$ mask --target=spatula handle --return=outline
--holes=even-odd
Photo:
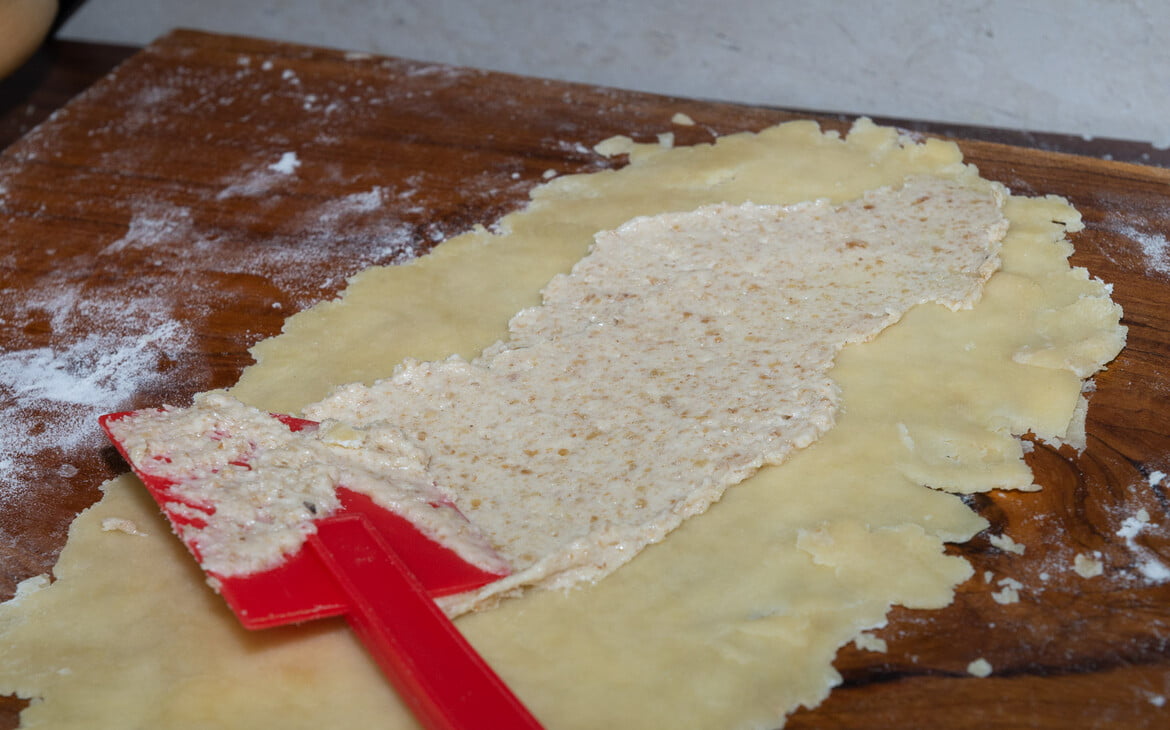
[[[401,560],[358,514],[320,522],[310,542],[351,599],[350,624],[420,721],[429,730],[539,729],[540,724],[473,648],[428,595]]]

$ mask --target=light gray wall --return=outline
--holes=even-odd
[[[1131,0],[941,0],[829,1],[803,0],[612,0],[285,0],[88,0],[61,31],[62,38],[143,44],[174,27],[198,28],[677,95],[808,109],[1121,138],[1170,146],[1170,2]]]

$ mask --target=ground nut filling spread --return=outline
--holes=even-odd
[[[454,508],[448,495],[432,482],[426,470],[426,455],[392,429],[359,430],[332,420],[294,432],[278,420],[221,393],[198,394],[192,408],[140,412],[108,424],[138,471],[171,481],[166,509],[179,536],[192,547],[203,568],[218,576],[242,575],[277,567],[286,555],[296,552],[315,528],[313,521],[339,509],[338,485],[366,494],[381,505],[410,519],[432,538],[456,550],[466,560],[494,572],[508,569],[480,534]]]
[[[843,345],[870,339],[917,304],[933,301],[954,309],[972,304],[999,263],[997,252],[1007,226],[1000,187],[984,181],[916,177],[836,207],[822,200],[790,206],[720,205],[638,219],[598,236],[589,255],[545,288],[541,305],[521,312],[510,322],[510,336],[471,361],[405,362],[392,377],[369,385],[347,385],[305,411],[305,416],[363,435],[355,443],[330,444],[317,433],[273,432],[270,469],[249,461],[248,490],[221,482],[192,498],[216,504],[202,535],[203,562],[214,551],[219,574],[246,573],[295,549],[314,520],[336,507],[327,494],[338,484],[366,493],[392,510],[449,498],[471,522],[473,531],[433,509],[407,514],[438,539],[452,540],[467,557],[486,543],[511,566],[512,575],[477,592],[445,601],[451,614],[470,610],[505,592],[532,585],[563,586],[604,576],[717,500],[728,487],[814,441],[833,424],[839,396],[828,372]],[[143,448],[138,464],[152,464],[208,433],[197,412],[209,408],[250,410],[218,395],[125,427]],[[172,460],[164,468],[191,471],[203,468],[196,457]],[[279,494],[288,509],[271,510],[256,494]],[[233,515],[231,524],[219,525],[219,514]]]

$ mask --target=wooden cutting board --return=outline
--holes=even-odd
[[[151,45],[0,155],[0,389],[7,432],[0,447],[0,598],[11,595],[17,581],[50,570],[72,516],[98,498],[98,484],[125,468],[98,436],[94,416],[107,410],[185,402],[196,391],[234,383],[254,342],[277,333],[288,315],[339,292],[350,273],[420,254],[440,240],[519,207],[546,171],[589,172],[621,164],[595,155],[591,145],[616,133],[651,142],[667,128],[685,145],[798,117],[778,110],[671,98],[180,30]],[[1073,261],[1115,286],[1114,297],[1125,309],[1130,345],[1098,380],[1088,420],[1089,447],[1082,455],[1038,445],[1030,460],[1043,492],[980,495],[969,502],[1001,532],[1029,546],[1023,557],[995,548],[984,535],[956,549],[976,567],[1023,583],[1020,603],[1000,605],[980,576],[961,587],[952,607],[931,613],[896,609],[882,636],[890,646],[885,655],[843,648],[836,664],[846,680],[821,707],[792,715],[790,728],[948,727],[1170,728],[1170,584],[1150,568],[1170,563],[1168,485],[1150,477],[1170,463],[1170,171],[974,141],[959,141],[968,159],[1018,193],[1067,196],[1086,218]],[[1100,552],[1106,574],[1086,581],[1069,569],[1074,554]],[[1129,541],[1117,531],[1143,508],[1154,525]],[[978,680],[965,672],[972,655],[985,656],[996,675]],[[0,703],[0,727],[14,727],[20,700]],[[679,110],[697,121],[691,128],[669,124]]]

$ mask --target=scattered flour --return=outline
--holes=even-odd
[[[165,305],[153,297],[127,302],[112,302],[87,296],[80,284],[43,288],[19,302],[2,302],[3,309],[26,321],[47,317],[53,331],[67,327],[89,331],[78,339],[0,352],[0,417],[6,425],[0,435],[0,503],[5,504],[21,490],[40,450],[50,447],[67,452],[102,443],[95,420],[101,414],[126,404],[135,393],[158,382],[160,361],[170,353],[182,349],[190,339],[189,331],[171,316]],[[54,470],[59,477],[68,478],[77,474],[77,468],[65,463]]]
[[[114,256],[129,248],[139,248],[153,246],[161,242],[182,240],[188,233],[191,222],[190,210],[183,207],[165,207],[143,206],[130,220],[127,231],[123,236],[107,246],[100,253],[104,256]]]
[[[288,175],[294,173],[301,163],[296,153],[291,151],[283,153],[278,161],[268,166],[268,169],[280,174]]]
[[[979,658],[969,663],[967,667],[967,671],[970,675],[981,678],[985,678],[991,675],[993,669],[991,664],[985,658]]]
[[[281,184],[283,177],[293,174],[302,164],[295,152],[284,152],[278,161],[243,174],[236,178],[217,194],[216,200],[224,200],[235,197],[259,197],[269,193],[272,189]]]
[[[125,235],[104,249],[102,255],[126,255],[129,251],[149,252],[155,266],[165,270],[254,275],[267,279],[299,306],[308,306],[320,297],[322,287],[336,285],[334,278],[321,281],[323,272],[341,279],[369,266],[401,262],[417,255],[415,230],[395,216],[380,214],[392,192],[376,185],[370,189],[306,207],[300,215],[288,222],[287,230],[272,233],[266,246],[236,247],[232,232],[218,228],[215,217],[201,217],[187,207],[175,205],[163,200],[144,200],[137,203]],[[214,195],[216,199],[278,195],[276,187],[287,175],[256,170],[244,172]],[[195,295],[186,304],[187,308],[205,305]],[[409,191],[398,195],[399,200],[410,197]]]
[[[1136,538],[1147,528],[1152,526],[1148,512],[1143,508],[1137,511],[1134,516],[1125,519],[1116,534],[1124,539],[1128,548],[1136,557],[1136,566],[1139,573],[1148,581],[1154,583],[1159,583],[1170,581],[1170,568],[1157,557],[1150,549],[1138,544]]]
[[[552,145],[563,153],[578,157],[592,157],[596,154],[596,150],[583,143],[563,140],[551,140]]]
[[[1149,581],[1155,583],[1162,583],[1170,580],[1170,568],[1156,558],[1148,558],[1139,565],[1139,569],[1143,576]]]
[[[153,366],[157,357],[157,343],[173,341],[179,333],[177,322],[170,321],[159,325],[156,330],[137,334],[120,343],[117,336],[92,334],[79,341],[59,349],[44,347],[0,353],[0,376],[5,387],[16,394],[17,398],[62,403],[79,408],[105,407],[123,400],[139,383],[139,377],[126,371],[145,365]]]
[[[1116,232],[1129,238],[1141,247],[1148,271],[1170,277],[1170,243],[1164,234],[1144,232],[1129,223],[1117,222],[1112,227]]]

